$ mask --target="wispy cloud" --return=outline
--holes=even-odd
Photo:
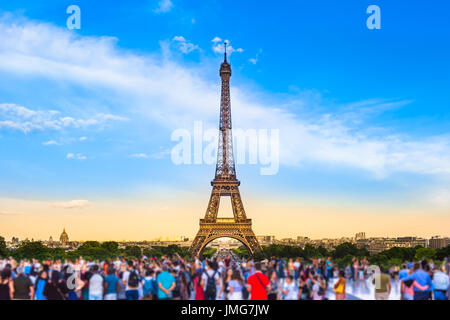
[[[149,155],[144,153],[134,153],[136,154],[131,154],[130,156],[131,158],[135,158],[148,159],[149,157]]]
[[[87,159],[87,157],[80,153],[75,154],[73,153],[69,153],[66,155],[66,159],[71,159],[83,161]]]
[[[169,156],[171,152],[171,150],[167,149],[165,149],[161,147],[160,150],[160,151],[149,154],[145,153],[139,153],[131,154],[130,156],[131,158],[150,159],[162,159]]]
[[[172,40],[175,44],[176,46],[182,53],[187,54],[199,48],[198,45],[194,45],[194,44],[188,41],[182,36],[175,36]]]
[[[251,63],[255,65],[256,65],[259,59],[260,54],[262,53],[262,49],[259,49],[259,50],[254,58],[250,58],[249,61]]]
[[[9,129],[21,131],[25,133],[28,133],[32,131],[55,130],[60,130],[71,127],[74,128],[83,128],[96,126],[100,128],[110,122],[115,121],[124,121],[128,120],[127,118],[109,114],[97,114],[89,118],[84,119],[67,116],[62,116],[59,111],[53,110],[34,110],[14,104],[8,103],[0,104],[0,129]],[[49,141],[47,145],[55,144],[54,141]]]
[[[435,188],[435,189],[428,192],[425,197],[429,204],[431,204],[438,207],[449,208],[450,208],[450,188],[443,187],[441,188]]]
[[[155,13],[165,13],[169,12],[173,8],[173,4],[171,0],[161,0],[158,2],[158,6],[154,10]]]
[[[222,39],[220,37],[216,36],[215,38],[210,41],[213,42],[212,50],[216,53],[224,53],[225,51],[225,47],[224,43],[227,43],[227,54],[231,55],[232,53],[236,52],[240,53],[244,52],[244,49],[240,48],[235,49],[231,44],[229,40],[226,40],[222,41]]]
[[[64,202],[56,202],[50,203],[51,206],[56,208],[71,209],[80,209],[88,207],[92,205],[88,200],[70,200],[72,201]]]
[[[63,144],[60,142],[58,142],[54,140],[51,140],[41,143],[45,146],[59,146]]]

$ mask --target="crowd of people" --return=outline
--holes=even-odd
[[[373,297],[378,300],[389,299],[393,281],[401,282],[401,300],[449,300],[449,281],[450,265],[447,258],[441,265],[434,265],[433,261],[406,261],[399,267],[393,267],[388,270],[371,266],[367,260],[354,258],[346,268],[340,269],[329,259],[315,259],[306,264],[299,259],[282,259],[274,258],[262,261],[242,261],[231,255],[220,255],[210,259],[186,261],[179,256],[158,258],[146,257],[127,260],[118,256],[114,261],[89,261],[80,257],[75,261],[48,261],[28,260],[16,261],[11,258],[0,260],[0,300],[152,300],[321,300],[330,299],[343,300],[347,299],[347,283],[355,284],[359,281],[372,281],[375,289]]]

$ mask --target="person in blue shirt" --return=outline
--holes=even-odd
[[[48,276],[46,271],[41,271],[37,280],[36,279],[35,288],[35,300],[47,300],[46,296],[44,294],[45,287],[47,284],[48,280]]]
[[[327,282],[333,277],[332,268],[331,258],[329,256],[328,259],[326,261],[326,272],[327,270],[326,278]]]
[[[432,284],[433,282],[433,290],[434,300],[447,300],[446,296],[448,291],[450,287],[450,282],[448,273],[447,275],[445,265],[442,265],[440,270],[436,267],[434,271]]]
[[[158,299],[163,300],[168,300],[172,298],[172,292],[175,287],[175,279],[172,274],[168,271],[168,266],[164,263],[162,267],[163,272],[159,274],[157,278],[158,290]]]
[[[105,294],[104,299],[107,300],[117,300],[117,295],[120,290],[120,279],[116,276],[115,272],[115,268],[109,267],[107,271],[108,275],[105,277],[104,281],[105,291],[104,289]]]
[[[415,281],[422,286],[428,286],[428,289],[422,291],[419,289],[415,287],[414,290],[414,300],[429,300],[431,297],[431,293],[432,283],[431,278],[428,273],[424,271],[421,267],[420,263],[416,262],[414,265],[413,272],[412,274],[403,278],[402,281],[405,282],[409,280],[413,280]]]
[[[408,269],[410,270],[413,269],[414,265],[414,262],[408,261],[406,261],[407,270]]]
[[[407,277],[409,275],[409,271],[405,262],[403,265],[402,263],[402,268],[399,272],[399,280],[403,280],[403,278]]]

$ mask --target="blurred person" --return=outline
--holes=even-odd
[[[426,287],[426,290],[421,290],[418,286],[418,288],[414,287],[414,300],[431,300],[431,292],[430,288],[432,287],[432,282],[431,278],[428,273],[423,270],[420,263],[416,262],[410,275],[409,275],[401,280],[405,282],[411,280],[416,281],[418,285],[422,287]]]
[[[43,294],[47,299],[48,300],[65,300],[65,295],[63,291],[61,289],[61,282],[59,278],[59,273],[57,270],[53,270],[51,275],[51,279],[46,283]]]
[[[21,267],[17,269],[18,276],[13,280],[14,288],[13,300],[33,300],[34,296],[34,289],[32,281],[29,278],[25,271],[25,270],[26,269]],[[31,271],[29,267],[28,266],[27,271],[29,272]]]
[[[281,286],[281,291],[282,299],[285,300],[297,300],[298,298],[298,292],[295,287],[295,284],[294,279],[292,275],[288,275],[286,279],[283,282]]]
[[[104,290],[103,282],[103,278],[99,273],[99,267],[96,263],[92,268],[92,274],[89,280],[89,300],[103,300],[103,288]]]
[[[12,275],[11,268],[9,267],[4,267],[1,273],[0,274],[0,300],[9,300],[13,299],[14,295],[14,284],[12,279]]]
[[[337,282],[335,283],[333,288],[335,293],[336,298],[334,299],[339,300],[345,300],[346,298],[346,282],[345,273],[344,271],[340,271],[339,274],[339,278]]]
[[[128,262],[127,270],[123,272],[122,279],[123,284],[126,286],[125,292],[126,300],[138,300],[139,298],[139,283],[140,281],[138,272],[137,272],[134,267],[134,263],[131,259]]]
[[[220,283],[220,276],[216,269],[215,270],[213,261],[209,260],[207,261],[206,262],[206,269],[202,274],[202,281],[204,288],[204,296],[205,300],[216,300],[217,294],[217,287]]]
[[[117,300],[118,298],[118,294],[121,288],[120,280],[118,276],[117,278],[116,271],[114,268],[115,264],[108,266],[107,273],[107,275],[104,279],[104,300]]]
[[[234,270],[232,274],[231,280],[229,284],[229,291],[228,300],[242,300],[244,299],[243,294],[244,289],[245,291],[244,282],[239,271],[240,270]]]
[[[169,272],[169,268],[167,264],[163,264],[162,269],[163,273],[162,271],[157,277],[158,291],[158,299],[161,300],[168,300],[172,299],[172,292],[174,289],[176,284],[175,283],[175,279],[173,275]]]
[[[389,296],[392,288],[391,285],[391,279],[390,275],[386,273],[384,267],[380,267],[380,271],[376,272],[374,278],[372,282],[376,285],[375,290],[375,299],[378,300],[389,300]]]
[[[436,267],[434,271],[432,283],[433,285],[433,292],[434,300],[447,300],[447,295],[450,285],[449,276],[446,272],[446,268],[444,264],[443,264],[440,269]]]
[[[255,273],[248,277],[247,284],[248,291],[250,292],[250,300],[268,300],[267,294],[267,290],[270,290],[270,281],[266,275],[261,272],[261,263],[256,261],[255,266]]]
[[[277,274],[275,270],[272,270],[269,274],[270,285],[270,289],[268,292],[268,300],[278,300],[279,296],[280,288],[280,282],[277,276]]]

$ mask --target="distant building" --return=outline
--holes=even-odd
[[[67,233],[66,232],[65,228],[64,227],[63,231],[60,236],[60,241],[61,245],[65,246],[69,244],[69,238]]]
[[[413,248],[419,246],[423,247],[427,247],[428,246],[428,242],[426,239],[415,237],[398,237],[396,240],[398,246],[403,246],[400,244],[405,244],[406,247],[411,247]]]
[[[256,236],[256,237],[258,241],[261,245],[268,245],[273,244],[275,240],[275,236]]]
[[[355,237],[355,241],[364,240],[366,239],[366,235],[365,232],[358,232],[360,233],[356,233]]]
[[[444,238],[437,236],[435,236],[430,239],[429,240],[429,247],[434,249],[438,249],[446,247],[449,245],[450,245],[450,238]]]

